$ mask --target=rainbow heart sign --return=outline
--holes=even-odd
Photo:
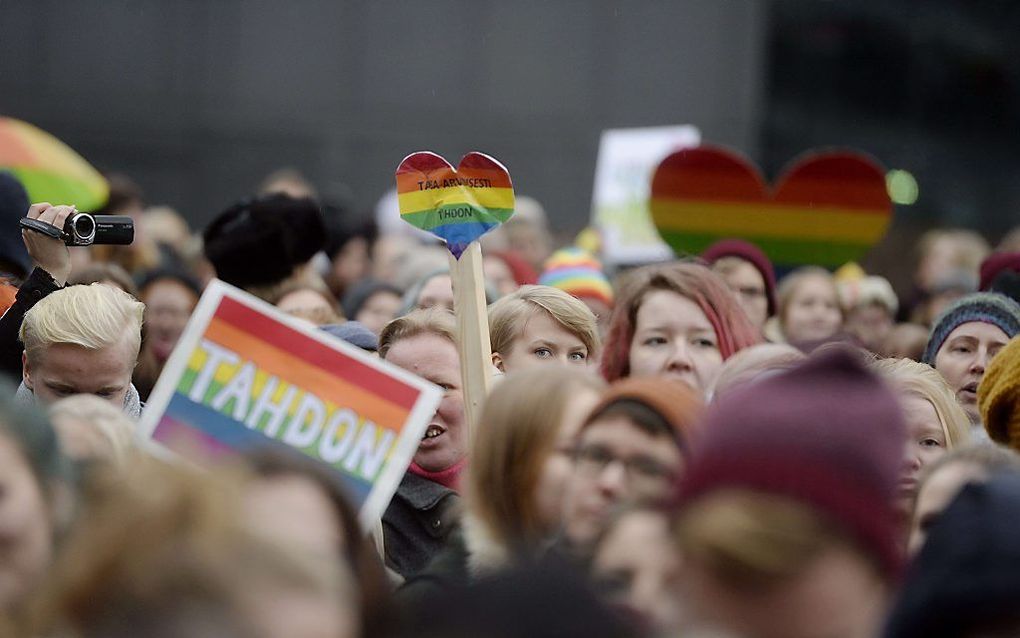
[[[742,155],[721,147],[703,146],[674,152],[660,163],[652,177],[650,209],[654,223],[665,241],[679,253],[698,254],[714,242],[731,236],[757,244],[777,266],[820,265],[834,267],[860,258],[885,235],[892,218],[893,207],[888,195],[883,168],[869,156],[851,151],[817,151],[804,154],[785,170],[775,189],[770,189],[757,168]]]
[[[510,218],[514,211],[514,194],[509,173],[502,164],[490,156],[477,152],[470,152],[461,159],[459,167],[455,168],[440,155],[427,151],[420,151],[404,157],[396,170],[396,179],[400,213],[403,220],[444,240],[452,254],[459,259],[470,243]]]

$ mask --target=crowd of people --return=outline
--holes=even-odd
[[[206,637],[300,638],[521,636],[811,638],[1020,636],[1020,539],[1011,526],[1020,514],[1020,230],[992,245],[971,230],[933,230],[918,241],[914,289],[897,294],[886,278],[850,263],[834,272],[810,264],[780,273],[757,245],[735,238],[668,262],[604,269],[589,239],[558,247],[539,203],[520,196],[515,217],[482,239],[494,385],[474,424],[467,420],[448,251],[400,221],[390,197],[370,217],[327,201],[299,174],[282,170],[194,234],[183,217],[167,207],[148,207],[138,186],[114,174],[105,213],[132,216],[137,238],[131,246],[67,247],[62,240],[17,225],[22,216],[62,229],[74,206],[31,201],[13,176],[0,172],[1,367],[11,383],[0,395],[0,634],[35,638]],[[277,447],[241,449],[215,465],[198,467],[161,452],[138,434],[138,418],[206,285],[214,276],[317,328],[440,387],[443,396],[382,519],[363,530],[342,479],[322,462]]]

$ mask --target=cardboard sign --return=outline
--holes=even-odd
[[[601,239],[601,259],[610,270],[621,265],[634,265],[672,259],[673,251],[661,239],[651,219],[648,207],[651,178],[660,161],[671,153],[683,148],[694,147],[700,142],[700,133],[696,127],[688,125],[628,128],[604,130],[601,135],[595,171],[592,204],[592,223],[599,231]]]
[[[381,517],[413,456],[442,396],[439,388],[287,315],[258,299],[220,281],[211,282],[157,382],[141,421],[141,431],[163,446],[183,456],[198,459],[267,444],[292,446],[341,474],[365,527]]]
[[[652,180],[650,210],[663,239],[679,253],[697,254],[716,241],[732,236],[756,243],[779,268],[810,264],[834,267],[860,258],[884,236],[891,221],[893,208],[887,192],[884,171],[871,157],[852,151],[807,153],[785,171],[774,190],[770,190],[758,169],[743,156],[726,148],[704,146],[671,154],[658,165]]]
[[[468,245],[493,228],[509,219],[514,209],[514,194],[509,174],[505,167],[492,157],[476,152],[466,154],[456,169],[440,156],[427,150],[410,154],[402,160],[396,171],[397,190],[401,217],[411,225],[434,234],[446,242],[451,253],[459,259]]]

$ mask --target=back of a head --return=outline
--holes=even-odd
[[[722,394],[744,384],[788,369],[806,358],[805,354],[798,349],[786,344],[764,343],[745,348],[728,359],[723,365],[714,381],[711,394],[713,401]]]
[[[61,441],[62,448],[73,459],[83,461],[101,461],[110,462],[117,466],[124,466],[134,446],[135,428],[133,423],[124,412],[105,400],[93,395],[81,394],[60,399],[49,406],[49,415]]]
[[[289,197],[283,194],[269,194],[235,204],[223,212],[207,226],[203,233],[205,254],[215,269],[219,278],[240,288],[269,287],[286,279],[292,275],[296,267],[307,262],[324,246],[326,239],[326,228],[319,205],[313,199]]]
[[[903,416],[895,397],[851,355],[836,351],[812,357],[788,371],[729,392],[709,408],[682,482],[679,501],[682,516],[711,496],[733,490],[772,495],[807,507],[834,529],[855,541],[873,560],[887,579],[898,571],[900,556],[892,499],[901,466],[905,432]]]
[[[103,284],[70,286],[54,292],[42,299],[26,313],[19,335],[25,347],[26,355],[30,362],[40,356],[48,346],[55,344],[73,344],[89,350],[98,350],[127,340],[136,358],[140,344],[144,305],[123,291]]]
[[[56,626],[83,637],[158,635],[168,626],[178,627],[182,635],[207,635],[198,630],[212,626],[223,632],[211,635],[258,635],[258,597],[286,592],[315,592],[339,602],[351,599],[346,573],[332,565],[314,565],[303,555],[266,540],[246,529],[240,508],[239,486],[230,474],[208,473],[151,460],[136,460],[118,473],[101,472],[94,475],[88,484],[82,517],[53,568],[47,594],[38,601],[33,635],[50,635]]]
[[[967,485],[941,515],[929,532],[927,540],[906,578],[886,629],[885,638],[907,638],[935,636],[1017,635],[1020,630],[1020,615],[1016,603],[1016,594],[1020,589],[1020,537],[1015,532],[1015,523],[1020,513],[1020,475],[1008,473],[992,477],[987,483]]]
[[[978,405],[985,428],[992,440],[1000,444],[1007,445],[1020,453],[1020,336],[1016,336],[994,357],[986,370],[978,389]]]

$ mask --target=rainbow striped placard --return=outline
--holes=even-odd
[[[440,389],[409,373],[279,312],[268,304],[222,282],[210,283],[159,379],[143,415],[140,429],[157,443],[184,457],[200,460],[256,446],[288,445],[329,466],[342,476],[363,524],[369,525],[382,515],[412,458],[441,397]]]
[[[452,254],[459,259],[469,244],[500,224],[508,220],[514,211],[514,193],[509,173],[502,164],[490,156],[477,152],[471,152],[465,155],[456,169],[440,155],[427,151],[420,151],[407,156],[400,163],[396,171],[396,181],[400,213],[403,220],[444,240]]]
[[[834,267],[860,258],[883,237],[892,219],[892,203],[888,196],[883,169],[868,156],[850,151],[807,153],[785,171],[774,191],[770,190],[757,168],[740,154],[720,147],[702,146],[673,153],[661,162],[653,175],[650,206],[652,217],[664,240],[679,253],[697,254],[719,239],[734,237],[754,242],[780,267],[814,264]]]

